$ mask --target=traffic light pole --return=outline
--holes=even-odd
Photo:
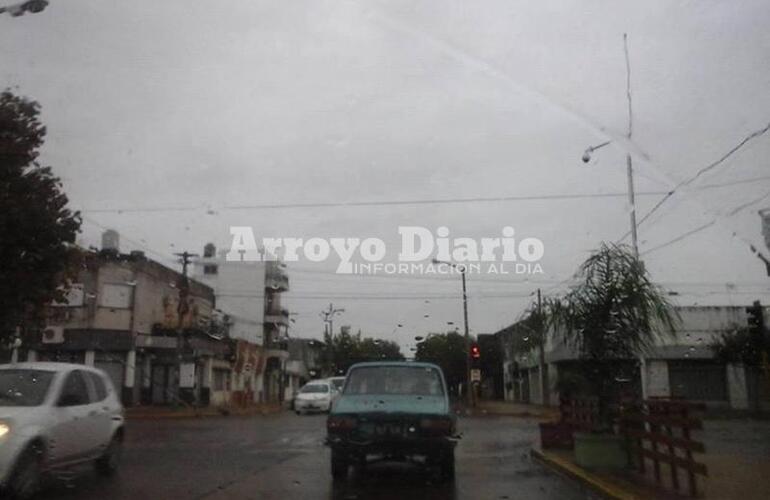
[[[541,400],[540,404],[544,406],[548,406],[550,402],[546,401],[547,396],[548,398],[546,371],[545,364],[545,354],[544,350],[545,344],[545,328],[542,307],[541,289],[537,288],[537,306],[539,343],[539,368],[540,390]]]
[[[466,270],[464,266],[461,269],[463,303],[464,325],[464,333],[466,349],[466,379],[467,401],[470,406],[475,406],[475,401],[471,384],[471,357],[470,349],[471,345],[470,340],[468,322],[467,297],[466,286]]]

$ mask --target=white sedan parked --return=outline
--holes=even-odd
[[[122,447],[124,418],[123,409],[109,376],[99,369],[78,364],[33,362],[0,365],[0,496],[6,494],[18,498],[29,498],[36,493],[45,474],[93,460],[99,472],[108,476],[116,470]]]
[[[294,403],[295,412],[299,415],[304,413],[313,411],[322,412],[327,412],[331,410],[333,402],[336,400],[339,394],[332,383],[326,380],[316,380],[308,383],[301,388],[295,398]]]

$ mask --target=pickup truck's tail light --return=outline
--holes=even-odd
[[[448,434],[452,431],[453,423],[450,419],[437,417],[433,418],[424,418],[420,420],[420,428],[430,433],[443,434]]]
[[[327,420],[327,431],[331,432],[344,431],[348,431],[354,429],[357,425],[357,421],[355,418],[347,416],[330,416]]]

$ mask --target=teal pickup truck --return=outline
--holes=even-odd
[[[454,450],[458,437],[456,431],[456,419],[451,410],[445,381],[441,369],[434,364],[417,362],[367,362],[353,365],[348,372],[342,393],[327,419],[327,443],[331,448],[331,471],[334,479],[345,479],[349,465],[364,465],[378,461],[411,461],[436,470],[444,481],[453,480],[455,471]]]

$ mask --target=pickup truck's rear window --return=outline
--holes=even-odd
[[[445,393],[439,372],[435,368],[415,366],[374,366],[356,368],[349,373],[344,394],[357,395],[371,394],[384,395],[388,394],[395,395],[414,395],[441,396]]]

